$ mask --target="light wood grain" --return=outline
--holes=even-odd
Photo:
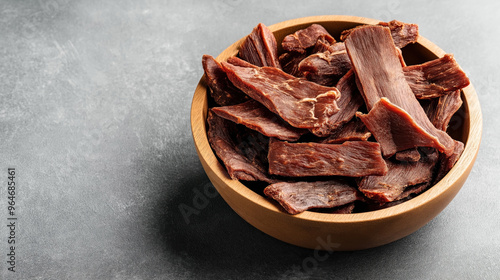
[[[477,95],[473,86],[469,85],[462,93],[464,103],[462,111],[463,123],[454,133],[458,139],[465,143],[465,150],[454,168],[438,183],[424,193],[409,201],[390,208],[365,213],[349,214],[329,214],[307,211],[297,215],[289,215],[264,197],[254,192],[238,181],[230,179],[224,168],[218,161],[209,145],[206,132],[207,98],[207,90],[204,77],[202,77],[194,93],[191,111],[191,125],[194,142],[202,165],[210,180],[224,199],[236,213],[258,229],[278,239],[295,245],[313,249],[336,250],[356,250],[374,247],[389,243],[409,235],[423,226],[443,210],[455,196],[467,179],[476,158],[480,146],[482,131],[482,115]],[[379,20],[350,16],[317,16],[290,20],[269,26],[280,43],[284,36],[313,23],[322,24],[337,40],[341,31],[362,24],[377,24]],[[403,51],[406,59],[417,61],[427,61],[444,55],[445,51],[421,36],[417,43]],[[216,59],[222,61],[237,54],[242,38],[223,51]],[[324,246],[325,242],[332,246]]]

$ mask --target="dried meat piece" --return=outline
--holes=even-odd
[[[388,28],[377,26],[368,26],[361,28],[355,29],[345,41],[347,51],[351,60],[357,79],[358,87],[363,96],[368,110],[372,109],[376,103],[384,97],[389,98],[378,107],[385,113],[377,112],[378,117],[384,118],[384,114],[396,115],[398,120],[411,125],[403,130],[415,137],[404,136],[393,128],[404,128],[399,124],[393,121],[388,124],[373,124],[369,125],[364,121],[368,128],[379,142],[390,138],[396,142],[390,143],[381,143],[384,156],[391,156],[396,152],[420,146],[421,143],[425,146],[434,147],[448,155],[453,152],[454,144],[453,139],[446,133],[435,128],[428,118],[406,81],[400,59]],[[385,136],[381,137],[383,133],[388,135],[389,131],[381,131],[380,128],[391,128],[394,135],[390,137]],[[378,129],[376,132],[372,130],[376,125]],[[390,145],[396,150],[388,149]]]
[[[280,182],[270,185],[264,189],[264,194],[269,197],[279,202],[282,207],[290,214],[297,214],[313,208],[331,208],[352,203],[360,198],[360,194],[356,188],[340,180],[332,180],[328,181],[304,182]]]
[[[218,105],[224,106],[238,104],[250,99],[249,97],[231,83],[228,78],[222,67],[212,56],[208,55],[203,55],[202,63],[207,80],[207,84],[210,90],[210,94]]]
[[[320,38],[334,44],[335,40],[324,27],[318,24],[313,24],[308,27],[304,29],[299,30],[292,34],[287,35],[282,42],[282,46],[285,51],[293,51],[297,52],[302,53],[306,52],[306,49],[315,45],[319,38]]]
[[[259,23],[253,30],[245,39],[240,47],[239,56],[243,59],[257,66],[268,66],[272,67],[281,68],[278,58],[277,45],[276,39],[273,33],[263,23]]]
[[[403,68],[404,74],[407,82],[417,98],[422,99],[436,98],[465,87],[469,85],[470,81],[465,73],[457,63],[452,54],[446,54],[441,58],[435,59],[422,64],[409,66]]]
[[[395,20],[388,22],[381,22],[377,25],[389,27],[391,32],[391,35],[394,41],[394,43],[398,48],[402,48],[407,45],[411,43],[415,43],[419,37],[418,26],[417,24],[411,24],[402,22]]]
[[[322,85],[328,86],[333,85],[338,82],[339,79],[349,71],[352,67],[349,57],[345,50],[335,52],[331,52],[327,50],[327,51],[310,55],[301,61],[298,66],[298,70],[304,73],[307,79]]]
[[[320,129],[325,126],[329,118],[339,110],[337,106],[336,101],[340,96],[338,89],[334,87],[325,87],[309,81],[292,76],[276,68],[270,67],[264,67],[254,68],[237,66],[223,62],[222,65],[231,82],[245,93],[265,106],[270,110],[278,115],[292,126],[305,129]]]
[[[269,151],[268,155],[269,163],[269,174],[293,177],[314,176],[338,176],[355,177],[371,175],[384,175],[387,171],[387,167],[381,155],[380,148],[380,144],[366,141],[347,141],[341,144],[301,143],[289,143],[271,139],[269,146]]]
[[[410,162],[394,162],[390,160],[385,160],[389,170],[385,176],[367,176],[361,179],[358,183],[359,190],[368,198],[381,202],[389,202],[404,198],[403,193],[407,187],[431,182],[433,173],[437,160],[429,158],[426,158],[414,163]],[[409,191],[405,194],[406,196],[413,192]]]
[[[254,100],[250,100],[241,104],[231,106],[217,107],[212,108],[212,111],[221,117],[232,121],[239,124],[242,124],[251,129],[258,131],[264,135],[270,137],[274,137],[281,140],[294,141],[298,140],[301,135],[305,134],[308,130],[299,129],[291,126],[275,114],[270,111],[260,103]]]
[[[233,65],[242,67],[257,68],[259,67],[255,65],[238,57],[229,57],[227,60],[227,62]]]
[[[390,157],[397,152],[418,147],[432,147],[437,149],[441,149],[441,144],[438,138],[430,134],[419,126],[411,116],[406,111],[390,102],[385,96],[378,101],[368,114],[364,114],[358,113],[357,115],[380,144],[384,157]]]
[[[364,103],[363,98],[358,89],[356,83],[354,72],[351,69],[347,74],[342,77],[337,84],[336,87],[340,92],[341,96],[337,101],[337,105],[340,111],[330,117],[325,125],[320,128],[313,129],[313,133],[317,135],[321,135],[326,136],[330,134],[337,129],[352,119],[355,115],[357,111]]]
[[[398,48],[402,48],[407,45],[411,43],[415,43],[418,39],[419,35],[418,28],[418,24],[413,24],[405,23],[395,20],[388,22],[382,22],[378,23],[378,26],[382,26],[387,27],[390,29],[391,36],[395,44]],[[352,32],[360,28],[363,28],[367,25],[362,25],[346,30],[342,32],[340,37],[341,41],[345,41]]]
[[[460,95],[460,90],[457,90],[452,93],[442,96],[436,99],[431,100],[429,104],[426,106],[424,108],[428,117],[435,127],[443,131],[446,131],[449,123],[454,114],[458,111],[462,104],[462,101]]]
[[[357,119],[354,119],[334,131],[327,137],[320,141],[320,143],[329,144],[340,144],[346,141],[367,141],[371,134],[366,127],[363,122]]]
[[[279,60],[283,70],[285,72],[296,77],[303,77],[303,73],[298,69],[300,61],[307,57],[307,53],[290,52],[286,52],[279,56]]]
[[[212,148],[224,164],[229,175],[232,179],[236,179],[250,181],[264,181],[270,183],[278,182],[270,176],[264,166],[259,165],[259,161],[249,159],[246,155],[250,151],[245,151],[238,147],[240,144],[236,143],[233,137],[232,137],[237,129],[236,124],[232,122],[219,117],[211,111],[209,110],[207,119],[209,127],[207,134],[209,142]],[[263,154],[259,152],[254,152],[254,154]]]
[[[410,149],[398,152],[395,155],[395,159],[399,161],[411,162],[415,162],[419,161],[421,157],[420,153],[417,148],[414,148]]]
[[[460,157],[464,149],[464,143],[463,143],[459,141],[455,140],[456,143],[454,151],[452,155],[451,156],[447,156],[443,154],[440,154],[439,159],[439,165],[435,180],[434,179],[435,183],[439,182],[441,179],[445,177],[447,173],[451,170],[456,163]]]
[[[332,43],[324,36],[320,36],[317,40],[312,50],[312,53],[315,53],[327,51],[332,45]],[[335,42],[334,44],[336,44]]]

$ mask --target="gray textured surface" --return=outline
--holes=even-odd
[[[7,227],[0,227],[0,279],[180,279],[191,278],[220,279],[253,278],[312,279],[329,278],[498,279],[500,252],[499,138],[498,97],[500,60],[497,49],[500,43],[497,19],[500,6],[499,1],[377,1],[301,1],[299,5],[286,1],[72,1],[68,0],[22,1],[0,1],[0,224],[6,224],[6,168],[14,166],[18,171],[16,273],[7,272]],[[455,199],[441,214],[420,230],[406,238],[383,247],[357,252],[335,252],[317,260],[313,251],[292,246],[273,239],[250,226],[232,211],[219,196],[211,198],[199,213],[186,222],[178,209],[181,204],[193,206],[196,193],[211,186],[197,158],[189,126],[190,103],[195,86],[202,74],[201,59],[203,54],[216,55],[234,41],[248,34],[257,23],[271,24],[298,17],[326,14],[356,15],[387,20],[396,19],[419,24],[421,34],[455,56],[476,87],[483,110],[484,128],[482,147],[469,179]]]

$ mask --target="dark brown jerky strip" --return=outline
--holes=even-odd
[[[358,113],[357,115],[380,144],[384,156],[389,157],[393,155],[397,152],[418,147],[432,147],[437,149],[441,148],[439,139],[421,128],[407,112],[399,107],[391,103],[385,96],[378,101],[368,114],[364,114]]]
[[[356,112],[364,103],[363,98],[358,89],[356,83],[355,76],[353,70],[351,70],[340,79],[336,86],[336,88],[340,91],[341,95],[340,99],[337,100],[337,105],[339,108],[339,112],[331,116],[328,120],[325,126],[324,126],[319,129],[314,129],[314,133],[317,135],[328,135],[337,129],[341,126],[349,121],[355,116]]]
[[[361,179],[358,183],[359,190],[368,198],[381,202],[388,202],[403,198],[402,195],[406,187],[427,183],[431,181],[436,160],[426,158],[414,163],[407,163],[401,162],[397,163],[390,160],[386,160],[388,171],[386,175],[382,176],[367,176]],[[404,195],[408,195],[412,192],[409,192]]]
[[[409,132],[413,135],[422,134],[417,139],[433,139],[431,147],[435,147],[446,154],[452,153],[454,144],[453,139],[446,133],[435,128],[428,118],[405,79],[399,55],[393,42],[388,28],[377,26],[367,26],[353,31],[345,41],[346,47],[359,83],[360,90],[363,95],[367,107],[370,111],[382,97],[387,97],[391,103],[400,107],[410,119],[406,122],[411,120],[413,131]],[[383,148],[384,154],[389,156],[399,151],[419,146],[410,144],[413,139],[407,137],[392,137],[395,142],[396,151],[388,150]],[[367,125],[373,135],[378,136]],[[382,146],[387,148],[387,144],[381,143]],[[383,131],[376,131],[380,134]]]
[[[224,164],[229,175],[232,179],[236,179],[250,181],[264,181],[270,183],[277,182],[269,176],[264,166],[261,166],[257,160],[247,158],[245,154],[250,153],[241,149],[242,145],[235,142],[234,138],[232,136],[237,129],[236,124],[232,122],[219,117],[211,111],[209,111],[207,120],[209,127],[207,135],[210,144],[212,148]],[[253,143],[244,143],[246,149],[251,149]]]
[[[435,180],[434,179],[435,184],[445,177],[447,173],[451,170],[456,163],[460,157],[464,149],[464,145],[462,142],[458,141],[455,140],[456,143],[454,151],[452,155],[448,157],[443,154],[440,154],[439,161],[439,165]]]
[[[257,66],[267,66],[281,68],[278,59],[277,47],[277,43],[273,33],[263,24],[260,22],[246,38],[240,47],[239,56],[243,59]]]
[[[291,52],[287,52],[280,55],[279,60],[283,70],[285,72],[296,77],[303,77],[303,74],[298,68],[299,63],[305,58],[308,57],[306,53]]]
[[[353,211],[356,205],[354,202],[352,203],[351,203],[333,208],[332,210],[327,213],[334,214],[351,214]]]
[[[263,67],[255,68],[234,66],[228,63],[223,62],[222,65],[232,83],[252,98],[260,102],[270,110],[278,115],[294,127],[308,129],[320,129],[326,125],[329,118],[339,110],[335,101],[339,98],[340,93],[336,87],[325,87],[309,81],[295,77],[286,73],[279,69],[271,67]]]
[[[360,198],[360,194],[356,188],[339,180],[332,180],[328,181],[304,182],[281,182],[270,185],[264,189],[264,194],[269,197],[279,202],[282,207],[290,214],[297,214],[313,208],[331,208],[352,203]]]
[[[289,143],[276,140],[271,140],[269,146],[269,173],[272,174],[292,177],[313,176],[337,176],[357,177],[371,175],[384,175],[387,171],[387,167],[380,153],[380,147],[378,143],[363,141],[348,141],[341,144],[299,143]]]
[[[460,90],[457,90],[449,94],[444,95],[436,99],[431,100],[429,104],[426,106],[424,108],[428,117],[435,127],[441,130],[446,131],[449,123],[452,117],[458,110],[462,106],[462,101],[460,95]]]
[[[328,137],[323,139],[320,143],[329,144],[340,144],[346,141],[366,141],[371,135],[371,134],[366,127],[363,122],[357,119],[354,119],[332,132]]]
[[[318,24],[313,24],[308,27],[304,29],[299,30],[292,34],[287,35],[282,42],[282,46],[285,51],[293,51],[302,53],[306,52],[306,49],[315,45],[319,38],[320,38],[334,44],[335,40],[328,32],[324,27]]]
[[[258,131],[266,136],[277,138],[281,140],[294,141],[298,140],[300,136],[308,132],[307,130],[299,129],[291,126],[275,114],[268,110],[265,106],[254,100],[250,100],[241,104],[231,106],[217,107],[212,108],[212,111],[221,117],[232,121],[239,124],[242,124],[251,129]]]
[[[389,29],[395,45],[399,48],[403,48],[405,46],[410,43],[415,43],[417,40],[419,35],[418,30],[418,24],[413,24],[405,23],[395,20],[388,22],[381,22],[377,25],[388,27]],[[356,27],[352,29],[345,30],[342,32],[340,37],[341,41],[345,41],[352,32],[357,29],[365,27],[367,25],[362,25]]]
[[[218,105],[224,106],[238,104],[250,99],[249,97],[231,83],[227,77],[221,66],[212,56],[208,55],[203,55],[202,63],[207,80],[207,84],[210,89],[210,94]]]
[[[419,161],[421,157],[420,153],[417,148],[414,148],[410,149],[398,152],[395,155],[395,159],[399,161],[411,162],[415,162]]]
[[[469,85],[470,81],[459,65],[451,54],[447,54],[441,58],[426,62],[422,64],[409,66],[403,68],[405,77],[410,87],[418,99],[426,99],[439,97],[448,94],[453,91],[463,88]]]
[[[334,52],[327,51],[310,55],[301,61],[298,66],[298,70],[304,73],[307,79],[315,82],[319,84],[328,86],[333,85],[338,82],[338,80],[350,70],[352,66],[346,50]]]

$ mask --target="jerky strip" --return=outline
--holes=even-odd
[[[403,48],[405,46],[410,43],[415,43],[417,40],[419,35],[418,30],[418,24],[413,24],[405,23],[395,20],[388,22],[381,22],[377,24],[380,26],[384,26],[389,28],[393,40],[395,45],[399,48]],[[357,29],[365,27],[367,25],[361,25],[354,28],[346,30],[342,32],[340,37],[341,41],[345,41],[352,32]]]
[[[346,141],[366,141],[371,135],[371,134],[366,127],[362,121],[354,119],[334,131],[326,138],[321,141],[321,143],[328,144],[340,144]]]
[[[337,106],[336,101],[340,96],[338,89],[334,87],[325,87],[309,81],[292,76],[276,68],[270,67],[251,68],[249,67],[240,67],[223,62],[222,65],[230,80],[239,88],[248,95],[261,103],[273,112],[277,114],[291,125],[295,127],[307,129],[320,128],[327,125],[328,118],[339,110]]]
[[[415,162],[419,161],[421,157],[420,153],[417,148],[412,148],[414,149],[410,149],[398,152],[395,155],[395,159],[399,161],[411,162]]]
[[[360,195],[357,189],[339,180],[331,180],[329,181],[303,182],[281,182],[270,185],[264,189],[264,194],[279,202],[282,207],[290,214],[297,214],[313,208],[331,208],[348,204],[358,200]]]
[[[364,103],[363,98],[358,89],[356,83],[354,72],[351,70],[340,79],[336,86],[336,88],[340,91],[341,95],[340,99],[337,100],[337,106],[341,109],[337,113],[332,115],[328,120],[325,126],[317,129],[313,129],[313,132],[317,135],[328,135],[330,134],[344,124],[351,120],[355,116],[356,112]]]
[[[306,49],[315,45],[319,38],[322,38],[330,43],[334,43],[335,40],[328,32],[324,27],[318,24],[313,24],[308,27],[304,29],[299,30],[292,34],[288,35],[284,38],[282,42],[282,46],[285,51],[293,51],[297,52],[302,53],[306,52]]]
[[[448,94],[432,100],[428,106],[424,107],[427,115],[435,127],[445,132],[451,119],[456,112],[462,106],[462,101],[460,95],[460,90],[456,90],[455,92]]]
[[[432,147],[437,149],[441,148],[439,139],[421,128],[409,114],[404,110],[390,102],[385,96],[378,101],[368,114],[364,114],[358,113],[357,115],[380,144],[384,156],[389,157],[393,155],[397,152],[417,147]]]
[[[387,97],[393,104],[398,106],[405,111],[415,125],[411,126],[414,130],[409,133],[415,135],[418,133],[423,134],[418,139],[427,138],[433,138],[433,142],[432,146],[449,155],[453,151],[454,143],[452,138],[444,132],[438,129],[430,122],[428,118],[405,79],[402,66],[395,46],[392,40],[389,29],[385,27],[375,26],[367,26],[353,31],[345,42],[347,51],[353,65],[353,68],[359,81],[358,86],[365,100],[366,105],[369,111],[382,97]],[[396,143],[397,150],[391,151],[383,149],[385,155],[391,155],[395,152],[419,146],[420,145],[411,145],[411,139],[398,137],[391,137],[399,142]],[[377,136],[374,131],[370,130],[376,138]],[[384,142],[380,144],[384,147]]]
[[[243,59],[257,66],[267,66],[281,68],[278,58],[277,47],[277,43],[273,33],[263,24],[260,22],[246,38],[240,47],[239,56]]]
[[[290,52],[286,52],[279,56],[279,60],[283,70],[285,72],[296,77],[302,77],[303,73],[298,69],[300,61],[307,57],[307,53]]]
[[[308,130],[299,129],[291,126],[258,102],[254,100],[250,100],[241,104],[231,106],[217,107],[212,108],[212,111],[221,117],[232,121],[239,124],[242,124],[251,129],[258,131],[264,135],[270,137],[274,137],[281,140],[294,141],[298,140],[301,135],[305,134]]]
[[[433,170],[437,160],[429,160],[425,159],[414,163],[396,163],[389,160],[386,160],[388,171],[386,175],[382,176],[369,176],[365,177],[358,182],[359,190],[368,198],[381,202],[388,202],[400,199],[406,187],[429,182],[432,180]],[[412,192],[409,192],[405,195],[408,195]]]
[[[224,106],[238,104],[250,99],[249,97],[231,83],[227,77],[227,75],[222,68],[222,67],[212,56],[208,55],[203,55],[202,63],[207,80],[207,84],[210,89],[210,94],[218,105]]]
[[[304,73],[308,80],[314,81],[319,84],[328,86],[336,83],[340,77],[346,74],[352,67],[349,57],[345,50],[334,52],[327,51],[324,52],[312,54],[301,61],[298,66],[298,70]]]
[[[456,143],[454,151],[452,155],[448,157],[444,154],[440,154],[439,162],[440,162],[438,170],[434,182],[436,183],[446,176],[446,175],[453,167],[456,163],[460,157],[464,149],[464,145],[462,142],[458,141],[455,140]]]
[[[292,177],[313,176],[337,176],[357,177],[371,175],[384,175],[387,171],[387,167],[380,153],[380,147],[378,143],[363,141],[348,141],[341,144],[299,143],[290,143],[274,140],[270,141],[268,158],[269,160],[269,173],[272,174]]]
[[[448,94],[453,91],[463,88],[469,85],[470,81],[459,65],[451,54],[447,54],[441,58],[429,61],[423,64],[408,66],[403,68],[405,77],[410,87],[418,99],[426,99],[439,97]]]
[[[245,156],[245,153],[238,147],[238,143],[235,142],[232,136],[237,129],[236,124],[232,122],[219,117],[211,111],[209,111],[207,120],[209,127],[207,134],[209,142],[212,148],[224,164],[229,175],[232,179],[236,179],[250,181],[264,181],[270,183],[277,182],[269,176],[264,166],[258,164],[258,161],[251,160]],[[251,149],[252,145],[246,145],[247,149]]]

